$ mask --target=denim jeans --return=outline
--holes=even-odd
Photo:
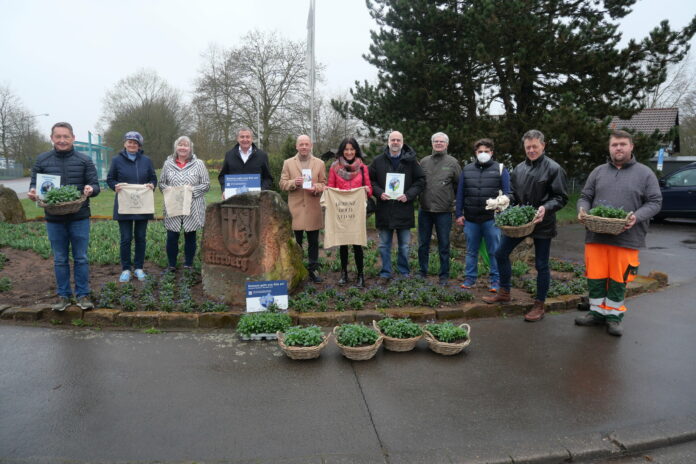
[[[74,269],[75,294],[78,298],[90,295],[89,280],[89,268],[87,254],[90,232],[90,222],[89,217],[81,220],[61,222],[45,222],[48,236],[54,256],[54,271],[56,278],[58,295],[62,297],[71,297],[73,294],[70,281],[70,265],[69,260],[70,248],[72,248],[72,253]]]
[[[550,272],[549,263],[551,239],[534,238],[535,258],[535,267],[537,271],[537,294],[536,299],[543,302],[546,298],[550,283]],[[512,271],[509,256],[513,250],[525,237],[514,238],[503,236],[496,256],[500,273],[500,287],[510,290],[511,286],[511,277]]]
[[[315,272],[319,269],[318,257],[319,245],[319,230],[314,230],[312,231],[306,231],[308,243],[308,270]],[[297,244],[302,248],[303,244],[303,236],[305,231],[301,230],[293,230]]]
[[[131,242],[135,239],[134,269],[143,269],[146,249],[146,235],[148,220],[119,220],[120,238],[120,257],[122,270],[130,270],[132,266],[131,259]]]
[[[382,263],[382,267],[379,276],[388,278],[392,276],[391,250],[392,244],[393,233],[396,232],[398,243],[397,269],[400,274],[405,276],[409,275],[409,265],[408,261],[410,238],[410,229],[379,229],[379,236],[380,242],[378,247]]]
[[[475,283],[478,276],[478,261],[481,238],[485,239],[486,248],[488,252],[490,263],[490,283],[498,283],[500,279],[498,265],[496,258],[496,253],[499,247],[500,241],[500,231],[495,225],[495,221],[492,219],[481,223],[477,223],[470,221],[465,221],[464,230],[466,241],[465,280],[470,283]]]
[[[440,265],[439,278],[449,278],[450,234],[452,223],[452,214],[449,212],[429,212],[419,209],[418,222],[419,243],[418,254],[420,273],[427,274],[429,261],[430,247],[433,225],[435,228],[438,244],[438,249],[440,261]]]
[[[179,248],[179,242],[180,232],[175,232],[167,229],[166,249],[168,260],[168,265],[171,267],[176,267]],[[190,267],[192,266],[196,251],[196,230],[189,232],[184,232],[184,265]]]

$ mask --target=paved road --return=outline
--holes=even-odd
[[[524,323],[521,318],[473,320],[472,343],[465,354],[451,358],[434,355],[422,344],[412,353],[380,352],[374,360],[362,363],[347,362],[331,344],[319,360],[300,363],[286,359],[272,343],[243,343],[227,332],[146,334],[126,332],[0,326],[0,463],[107,462],[350,463],[559,462],[572,455],[576,461],[591,460],[602,450],[618,449],[613,443],[653,443],[658,447],[668,443],[665,437],[696,431],[696,369],[692,358],[696,350],[694,296],[696,250],[690,242],[696,235],[696,226],[668,224],[655,229],[642,260],[644,269],[661,269],[677,277],[670,289],[629,299],[624,338],[609,337],[601,328],[574,327],[572,313],[550,316],[538,324]],[[571,239],[582,232],[575,226],[563,229],[553,254],[569,257],[582,249]],[[696,462],[692,447],[684,459],[664,462]]]
[[[31,182],[31,177],[23,177],[19,179],[0,180],[0,184],[3,184],[5,187],[10,188],[16,192],[20,200],[23,198],[27,198],[27,193],[29,190],[29,182]]]

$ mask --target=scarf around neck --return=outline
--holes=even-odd
[[[344,179],[349,181],[356,177],[361,170],[363,164],[361,159],[357,157],[354,158],[352,163],[349,163],[343,156],[339,156],[337,160],[332,164],[332,167],[338,176]]]

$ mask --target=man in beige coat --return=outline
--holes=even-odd
[[[324,162],[320,159],[312,156],[312,142],[309,136],[301,135],[297,138],[296,145],[297,155],[284,161],[280,182],[280,188],[288,193],[288,204],[292,217],[292,226],[297,243],[302,247],[304,231],[306,232],[308,241],[309,275],[311,281],[316,283],[323,282],[317,273],[318,269],[319,230],[323,228],[323,215],[319,201],[327,182]]]

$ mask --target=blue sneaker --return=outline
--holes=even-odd
[[[144,281],[145,280],[147,276],[145,272],[141,269],[136,269],[134,272],[135,277],[140,281]]]
[[[466,280],[459,286],[463,289],[470,289],[474,288],[475,284],[475,282],[474,281]]]
[[[126,283],[130,281],[131,279],[131,271],[129,270],[124,270],[121,274],[119,278],[119,282],[124,283]]]
[[[498,292],[500,287],[499,282],[491,282],[489,288],[489,292],[493,293],[497,293]]]

